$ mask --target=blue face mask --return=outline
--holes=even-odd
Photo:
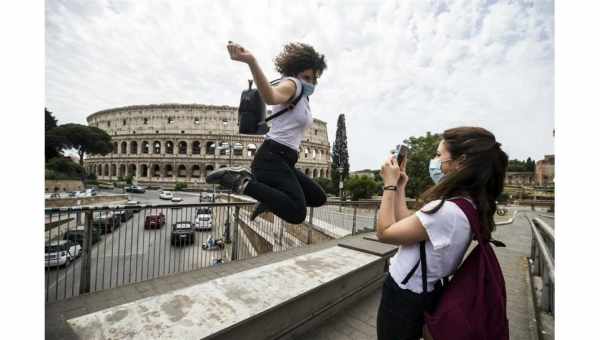
[[[303,95],[309,96],[313,94],[315,87],[315,85],[311,83],[307,82],[303,80],[300,80],[302,84],[304,92],[303,91]]]
[[[431,159],[429,165],[429,173],[431,178],[435,184],[437,184],[446,176],[443,172],[441,168],[443,161],[442,161],[438,159]]]

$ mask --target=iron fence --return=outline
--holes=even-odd
[[[45,302],[51,302],[83,294],[117,287],[180,272],[190,271],[257,256],[264,253],[280,251],[358,233],[374,230],[377,211],[377,202],[331,202],[321,207],[308,209],[305,223],[294,225],[285,222],[271,213],[261,215],[254,222],[249,219],[255,203],[233,199],[231,203],[165,204],[155,205],[128,205],[104,207],[92,207],[54,208],[46,209]]]

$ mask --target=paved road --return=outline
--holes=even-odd
[[[219,207],[213,211],[214,227],[211,231],[195,231],[195,244],[181,247],[171,246],[170,241],[171,226],[173,222],[194,220],[195,208],[163,209],[148,209],[135,213],[133,217],[111,233],[104,235],[101,241],[94,245],[92,251],[91,290],[111,288],[125,284],[149,279],[170,273],[190,270],[211,265],[213,260],[219,258],[227,261],[231,250],[231,244],[223,250],[202,250],[201,246],[211,234],[213,238],[221,238],[224,232],[224,224],[227,214],[227,208]],[[66,268],[52,268],[46,270],[45,281],[47,301],[78,295],[81,270],[81,259],[76,259]],[[160,229],[146,230],[143,226],[146,215],[164,212],[167,223]],[[144,194],[130,194],[131,199],[139,200],[143,204],[152,204],[169,203],[158,199],[158,192],[150,191]],[[198,194],[185,193],[180,195],[184,199],[183,203],[198,203]],[[73,221],[61,227],[61,233],[75,227],[77,221]]]

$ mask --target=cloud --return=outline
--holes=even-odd
[[[458,125],[476,125],[486,127],[494,133],[512,158],[540,158],[553,151],[554,105],[554,1],[311,1],[301,2],[259,1],[247,2],[233,1],[127,2],[126,1],[50,1],[46,8],[46,83],[47,105],[56,115],[60,122],[84,122],[87,115],[103,109],[127,105],[171,102],[237,105],[240,92],[251,75],[246,65],[229,61],[225,47],[228,40],[239,42],[254,53],[269,78],[278,77],[271,62],[289,40],[307,42],[326,55],[328,66],[311,101],[314,116],[327,121],[330,141],[333,145],[338,113],[346,114],[351,169],[378,168],[389,149],[408,136],[423,135],[426,131],[439,132]]]

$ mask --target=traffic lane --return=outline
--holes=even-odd
[[[191,221],[196,211],[192,208],[180,209],[160,209],[153,208],[142,210],[111,233],[104,235],[103,239],[93,247],[91,258],[91,290],[111,288],[128,283],[149,279],[170,273],[201,268],[212,264],[213,260],[220,259],[226,262],[230,251],[230,245],[222,250],[202,250],[201,245],[206,242],[210,234],[215,239],[221,238],[224,232],[225,210],[217,211],[214,217],[214,228],[210,231],[195,231],[195,244],[181,247],[171,246],[170,237],[173,223],[183,221]],[[52,272],[48,272],[46,277],[48,300],[52,301],[56,297],[78,295],[81,269],[81,262],[78,258],[69,267]],[[158,229],[144,229],[143,224],[146,215],[164,213],[166,217],[166,225]]]

